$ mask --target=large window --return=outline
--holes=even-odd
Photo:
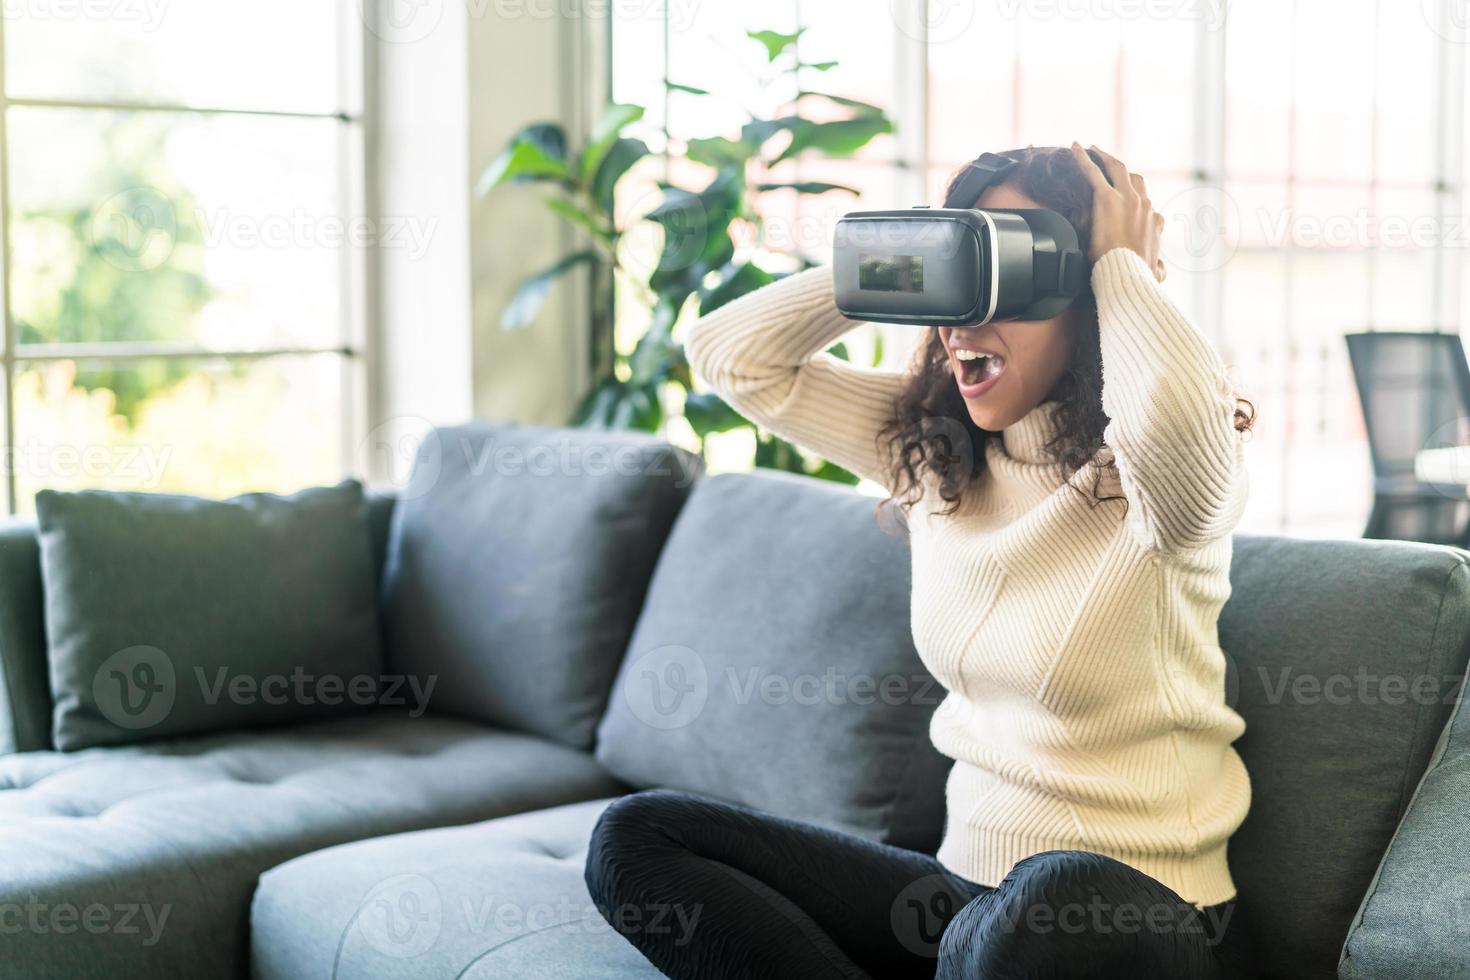
[[[845,183],[864,191],[862,206],[898,206],[939,199],[948,174],[983,150],[1034,144],[1098,143],[1147,176],[1154,204],[1166,214],[1170,293],[1227,357],[1240,391],[1258,404],[1259,420],[1248,450],[1253,484],[1246,528],[1348,536],[1360,533],[1372,492],[1367,447],[1341,335],[1361,329],[1461,329],[1466,239],[1460,219],[1463,175],[1464,45],[1470,38],[1451,0],[1398,3],[1370,0],[1248,0],[1167,4],[945,0],[781,0],[730,5],[667,5],[667,17],[613,17],[614,98],[651,106],[650,125],[682,138],[720,133],[734,121],[683,113],[678,91],[666,96],[662,79],[730,93],[733,107],[786,97],[785,92],[747,91],[744,30],[808,28],[799,41],[804,61],[842,60],[820,87],[886,106],[899,128],[849,161],[805,164],[800,178]],[[849,196],[829,194],[810,205],[819,224],[859,205]]]
[[[0,219],[4,225],[3,425],[5,507],[25,512],[37,488],[91,486],[227,495],[248,490],[285,490],[338,479],[347,468],[360,397],[363,278],[357,264],[372,229],[362,221],[361,26],[354,0],[292,0],[63,3],[21,1],[2,5],[0,92]]]

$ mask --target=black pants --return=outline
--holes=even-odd
[[[584,877],[601,914],[652,963],[673,980],[937,978],[941,980],[1057,980],[1076,977],[1167,978],[1174,980],[1231,980],[1253,976],[1248,925],[1233,901],[1199,910],[1164,885],[1117,860],[1085,851],[1050,851],[1024,859],[993,889],[946,871],[932,856],[693,794],[653,789],[619,798],[603,813],[592,835]]]

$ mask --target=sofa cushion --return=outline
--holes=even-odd
[[[610,800],[604,799],[496,819],[474,825],[385,837],[316,851],[264,873],[251,908],[252,966],[257,980],[293,980],[300,977],[333,977],[337,980],[439,980],[450,976],[467,980],[658,980],[662,975],[602,919],[582,880],[587,844],[593,825]]]
[[[241,726],[276,723],[354,708],[374,697],[383,667],[367,509],[360,483],[347,480],[335,487],[311,489],[289,496],[249,494],[222,501],[164,494],[42,491],[36,494],[56,747],[67,750]]]
[[[1453,716],[1436,745],[1433,756],[1354,919],[1352,929],[1343,946],[1337,974],[1343,980],[1373,980],[1384,977],[1470,977],[1470,853],[1463,845],[1470,836],[1470,815],[1465,802],[1470,799],[1470,714],[1462,688]]]
[[[824,481],[772,472],[706,477],[686,504],[664,550],[599,735],[597,756],[614,774],[639,787],[664,786],[695,791],[922,850],[936,846],[943,822],[944,780],[950,763],[930,745],[927,725],[943,694],[914,651],[909,622],[910,557],[905,541],[878,528],[874,499]]]
[[[645,435],[478,423],[432,431],[423,443],[394,514],[385,584],[385,610],[390,667],[397,671],[438,678],[434,708],[589,749],[662,542],[699,468],[697,458]]]
[[[41,927],[6,932],[4,962],[24,964],[29,980],[91,976],[144,980],[162,977],[241,977],[247,975],[247,908],[259,873],[294,856],[345,841],[427,827],[450,825],[619,792],[624,788],[598,767],[589,755],[533,737],[430,714],[412,720],[384,709],[251,733],[215,734],[115,748],[21,754],[0,758],[0,908],[36,911]],[[74,918],[79,912],[99,917],[108,929],[82,929]]]
[[[1470,645],[1470,555],[1448,548],[1388,541],[1310,541],[1239,535],[1231,575],[1233,593],[1220,618],[1220,643],[1233,663],[1232,700],[1248,726],[1236,746],[1252,778],[1252,806],[1229,846],[1229,858],[1243,908],[1253,921],[1270,976],[1304,980],[1333,977],[1351,921],[1445,723]]]
[[[0,525],[0,754],[51,748],[51,699],[46,655],[39,542],[33,522],[12,518]]]

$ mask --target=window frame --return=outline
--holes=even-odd
[[[14,451],[16,442],[16,380],[19,372],[31,366],[67,361],[119,365],[163,359],[233,364],[294,357],[335,356],[341,372],[340,397],[339,470],[344,476],[355,471],[354,450],[365,432],[374,398],[373,332],[378,320],[375,292],[369,285],[374,250],[341,245],[338,279],[340,319],[336,342],[256,348],[213,348],[169,341],[20,344],[12,302],[11,170],[9,121],[11,108],[78,111],[159,113],[178,116],[225,116],[318,120],[335,124],[338,209],[344,219],[360,214],[376,228],[376,195],[372,192],[369,148],[376,122],[375,50],[366,20],[354,13],[354,0],[337,0],[337,111],[308,111],[200,105],[163,101],[14,97],[9,94],[6,70],[6,19],[0,15],[0,388],[0,439],[11,455],[4,465],[3,514],[13,517],[21,511]]]

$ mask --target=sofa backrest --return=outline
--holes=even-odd
[[[930,744],[927,726],[944,693],[914,651],[910,626],[910,554],[904,539],[881,529],[875,519],[876,500],[826,481],[768,471],[707,477],[698,483],[665,544],[598,735],[597,758],[615,775],[638,788],[665,786],[700,793],[912,848],[933,850],[942,830],[945,778],[951,763]]]
[[[52,749],[52,701],[48,673],[40,550],[35,521],[23,518],[13,518],[0,524],[0,754]],[[387,537],[396,498],[392,493],[371,490],[368,494],[369,527],[379,582],[385,558]]]
[[[39,542],[35,522],[14,518],[0,525],[0,754],[51,748],[51,703],[46,654]]]
[[[1241,535],[1235,541],[1231,597],[1220,617],[1220,641],[1232,668],[1227,694],[1248,727],[1236,746],[1251,776],[1253,805],[1228,849],[1242,909],[1251,919],[1270,976],[1306,980],[1333,977],[1352,918],[1450,716],[1470,646],[1470,556],[1456,549],[1390,541],[1317,541]]]

